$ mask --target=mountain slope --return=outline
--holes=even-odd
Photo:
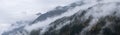
[[[91,7],[88,8],[88,9],[81,11],[77,11],[79,12],[69,17],[64,17],[53,22],[49,25],[50,26],[45,29],[47,30],[44,29],[39,32],[42,32],[37,34],[44,35],[120,35],[119,33],[120,31],[119,29],[120,27],[119,23],[120,21],[119,13],[120,15],[119,8],[119,2],[114,2],[116,3],[100,3]]]

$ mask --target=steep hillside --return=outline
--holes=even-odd
[[[46,28],[39,31],[41,33],[34,33],[36,34],[33,33],[36,31],[32,30],[35,31],[30,33],[32,34],[31,35],[32,35],[35,34],[33,35],[37,34],[42,35],[120,35],[119,33],[120,31],[119,29],[120,27],[119,21],[120,23],[120,18],[119,13],[120,15],[119,9],[119,5],[120,3],[118,2],[112,2],[110,3],[99,3],[93,6],[81,11],[79,11],[73,15],[69,17],[64,17],[57,20],[49,24],[49,27],[46,27]]]

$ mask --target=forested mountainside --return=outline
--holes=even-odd
[[[23,26],[19,28],[17,28],[11,31],[3,33],[2,35],[120,35],[120,15],[119,17],[120,13],[120,1],[118,0],[91,0],[93,1],[89,0],[79,0],[81,1],[75,2],[67,6],[60,7],[56,7],[53,11],[52,9],[51,11],[44,14],[42,14],[31,23],[25,26]],[[46,24],[46,25],[41,27],[42,24]]]

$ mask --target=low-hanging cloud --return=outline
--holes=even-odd
[[[35,19],[35,17],[38,17],[34,14],[41,12],[42,13],[48,12],[46,11],[53,9],[55,7],[61,5],[59,6],[64,6],[76,1],[79,1],[77,0],[0,0],[0,24],[1,26],[0,27],[4,26],[5,27],[9,27],[11,22],[12,23],[13,23],[17,21],[22,20]]]

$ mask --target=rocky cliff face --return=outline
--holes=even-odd
[[[19,30],[20,29],[15,30],[17,31],[7,32],[2,35],[12,35],[10,34],[15,35],[120,35],[120,15],[119,17],[120,13],[120,1],[118,0],[108,0],[110,1],[106,0],[91,0],[93,1],[89,0],[80,0],[82,1],[73,3],[70,5],[63,7],[58,7],[54,10],[51,11],[47,13],[42,15],[39,17],[34,21],[33,21],[32,25],[30,22],[30,25],[26,27],[24,26]],[[38,25],[42,23],[38,23],[36,24],[36,22],[44,21],[43,22],[45,21],[43,20],[47,20],[47,18],[51,19],[51,22],[47,24],[49,25],[46,26],[41,28],[37,28],[30,31],[26,31],[29,29],[24,29],[24,27],[26,28],[30,26],[35,24],[35,25]],[[57,20],[52,21],[53,18],[55,17],[57,16],[63,16],[60,18],[55,19]],[[68,15],[69,13],[69,16],[65,16],[66,14]],[[52,18],[48,18],[51,17],[52,17]],[[36,26],[31,26],[34,27]]]

